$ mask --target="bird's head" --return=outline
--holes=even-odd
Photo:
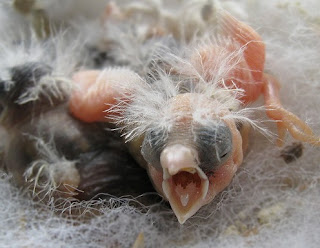
[[[101,121],[102,117],[106,116],[105,120],[113,122],[129,144],[130,152],[140,164],[147,169],[150,178],[157,191],[168,200],[180,223],[184,222],[193,215],[204,205],[208,203],[229,184],[243,158],[241,134],[236,125],[235,110],[238,105],[233,91],[229,89],[218,87],[218,81],[190,83],[187,79],[185,84],[173,81],[166,75],[159,74],[160,79],[149,84],[132,72],[125,70],[109,70],[101,74],[94,72],[94,78],[98,78],[87,91],[81,91],[84,93],[88,92],[89,96],[85,94],[74,94],[71,103],[75,102],[74,106],[86,106],[81,108],[98,115],[92,120]],[[79,112],[79,108],[70,108],[73,114],[84,116],[83,120],[89,116],[85,110]],[[92,81],[91,72],[84,78],[82,74],[78,75],[84,83],[85,87]],[[184,86],[189,87],[184,91]],[[100,108],[105,109],[103,113]]]
[[[230,118],[225,118],[230,112],[221,105],[218,101],[207,99],[202,95],[198,94],[187,93],[177,95],[168,102],[172,118],[172,125],[169,131],[158,130],[150,130],[146,132],[144,138],[141,148],[142,155],[147,162],[147,168],[151,179],[155,187],[169,202],[181,225],[204,205],[212,201],[214,197],[228,185],[242,160],[242,141],[241,136],[236,126],[235,121]],[[205,111],[199,111],[199,107],[207,110]]]

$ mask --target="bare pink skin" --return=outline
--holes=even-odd
[[[123,100],[123,94],[130,90],[128,86],[127,89],[123,89],[124,83],[129,79],[133,86],[141,80],[137,74],[127,69],[117,69],[115,70],[105,70],[101,71],[97,70],[81,71],[78,72],[73,75],[74,89],[69,102],[69,110],[75,117],[85,122],[111,122],[106,112],[117,103],[119,99]]]
[[[260,36],[249,26],[235,19],[226,12],[221,12],[220,17],[222,32],[235,42],[225,46],[212,44],[199,49],[190,59],[193,64],[202,66],[205,80],[214,76],[210,74],[217,65],[216,54],[225,50],[232,52],[239,48],[236,43],[244,48],[244,55],[238,66],[229,72],[230,80],[225,82],[227,87],[244,89],[244,93],[239,100],[245,105],[256,100],[262,94],[264,95],[266,112],[271,120],[276,120],[279,134],[278,145],[282,145],[287,130],[295,139],[316,145],[320,145],[319,138],[314,136],[310,128],[301,120],[290,112],[284,109],[280,102],[279,93],[279,83],[271,76],[264,73],[265,51],[265,46]],[[188,155],[181,159],[181,165],[177,159],[171,162],[169,157],[164,158],[165,164],[162,164],[163,171],[156,170],[152,165],[148,164],[147,169],[150,177],[157,191],[169,201],[181,224],[189,218],[202,206],[211,202],[215,196],[229,185],[243,159],[243,155],[248,143],[248,127],[241,132],[237,129],[234,121],[229,119],[224,120],[223,116],[227,114],[228,110],[219,107],[219,103],[206,99],[212,110],[212,118],[224,121],[231,131],[233,144],[232,154],[226,162],[214,171],[213,175],[203,176],[201,169],[196,165],[197,154],[194,154],[194,159]],[[115,88],[117,75],[113,74],[113,80],[108,80],[109,74],[102,74],[97,71],[82,71],[74,75],[74,80],[77,84],[78,89],[72,94],[70,102],[70,111],[76,117],[86,122],[103,121],[110,121],[103,111],[117,102],[120,92]],[[174,131],[178,133],[182,130],[190,130],[193,121],[191,107],[193,94],[189,93],[177,96],[168,103],[172,105],[172,112],[183,112],[185,115],[177,121]],[[196,192],[187,195],[185,191],[179,195],[174,179],[184,180],[184,176],[197,187],[189,191]],[[176,170],[172,169],[170,175],[164,175],[169,169],[170,163],[177,164]],[[176,146],[183,155],[183,149],[190,149],[190,154],[193,150],[184,143],[181,147]],[[215,113],[214,109],[221,109],[221,113]],[[191,197],[191,202],[186,198]],[[104,84],[100,85],[103,80]],[[178,176],[175,176],[176,171]]]
[[[232,81],[226,81],[225,84],[231,88],[238,88],[244,90],[244,94],[240,99],[244,106],[257,100],[260,95],[264,94],[266,112],[270,119],[277,121],[278,133],[278,145],[282,146],[287,130],[295,139],[315,145],[320,145],[320,139],[313,134],[311,129],[305,123],[292,113],[282,107],[279,95],[280,85],[275,78],[265,73],[264,74],[265,51],[265,45],[259,35],[249,26],[237,20],[228,13],[223,12],[220,19],[222,32],[233,38],[235,42],[245,48],[244,53],[244,58],[232,72],[231,70],[229,76],[232,77]],[[228,44],[227,47],[212,46],[210,47],[206,46],[196,54],[201,56],[194,56],[195,64],[203,65],[203,70],[207,72],[205,77],[210,78],[210,68],[214,68],[217,63],[215,59],[217,54],[224,49],[228,49],[231,53],[238,47]]]
[[[210,184],[208,193],[203,204],[207,204],[212,201],[213,198],[226,187],[229,185],[232,179],[238,168],[242,164],[243,158],[243,140],[239,132],[236,127],[234,122],[228,121],[227,123],[233,135],[233,150],[231,158],[223,165],[218,169],[215,172],[213,176],[209,177]]]
[[[192,163],[192,159],[189,163],[183,158],[180,159],[180,163],[175,162],[177,169],[173,172],[179,181],[179,177],[184,177],[184,173],[180,174],[178,172],[188,171],[189,173],[193,168],[197,168],[193,175],[188,174],[189,179],[193,177],[194,181],[198,180],[199,186],[194,186],[200,193],[189,193],[185,191],[180,195],[176,193],[177,187],[181,187],[178,183],[174,183],[173,176],[168,179],[168,183],[170,187],[170,191],[165,190],[163,183],[166,179],[163,172],[155,169],[153,165],[148,164],[147,169],[152,180],[158,192],[165,196],[170,203],[180,223],[183,223],[204,205],[210,203],[216,195],[229,185],[238,168],[241,164],[243,159],[243,146],[242,137],[233,120],[228,119],[224,120],[222,116],[229,114],[229,110],[223,108],[219,102],[213,101],[209,105],[208,100],[201,99],[208,103],[206,107],[207,109],[213,108],[211,119],[216,120],[223,121],[229,128],[232,134],[233,147],[231,155],[229,159],[210,175],[208,175],[208,188],[202,190],[206,190],[204,197],[201,193],[201,187],[205,182],[205,180],[200,181],[198,177],[202,172],[197,163]],[[180,130],[186,130],[186,125],[189,130],[195,121],[192,116],[192,105],[194,100],[198,101],[200,100],[196,99],[204,96],[188,93],[177,96],[168,103],[172,105],[172,110],[179,116],[179,112],[183,113],[184,118],[179,118],[174,125],[175,131],[179,136],[184,135]],[[191,199],[185,203],[185,200],[181,199],[185,194]],[[164,170],[168,165],[166,163],[161,163]],[[214,112],[215,109],[222,109],[219,113]],[[187,150],[188,146],[187,144],[182,144]],[[178,146],[175,152],[178,152]],[[194,155],[194,159],[198,156]]]
[[[105,117],[104,111],[108,110],[111,105],[116,103],[116,97],[118,96],[118,92],[113,89],[111,85],[103,83],[101,82],[107,80],[106,76],[104,77],[101,71],[95,70],[90,71],[82,71],[78,72],[73,76],[73,80],[76,84],[75,89],[69,103],[69,108],[72,114],[79,119],[85,122],[104,121]],[[103,94],[99,93],[101,92],[106,92]]]

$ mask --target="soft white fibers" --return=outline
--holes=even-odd
[[[183,226],[179,225],[171,210],[162,203],[138,209],[130,205],[128,200],[116,199],[98,208],[99,215],[93,218],[83,218],[68,219],[43,206],[32,201],[9,183],[7,175],[0,178],[0,247],[130,247],[134,242],[139,232],[144,232],[146,247],[318,247],[320,240],[320,210],[319,185],[320,175],[319,164],[320,160],[319,149],[305,145],[304,154],[299,160],[290,164],[285,164],[279,154],[279,149],[257,131],[251,134],[251,144],[243,165],[236,175],[231,185],[217,197],[215,201],[202,209]],[[267,46],[266,69],[279,78],[282,85],[281,93],[283,105],[309,123],[316,133],[320,134],[319,122],[320,90],[319,86],[320,42],[318,14],[313,11],[320,8],[319,1],[307,0],[300,4],[283,1],[242,1],[241,4],[245,4],[249,22],[262,34]],[[78,204],[94,214],[93,208],[97,202]],[[274,123],[265,123],[266,126],[275,133]],[[259,110],[260,118],[268,119]],[[287,144],[291,142],[290,137]]]

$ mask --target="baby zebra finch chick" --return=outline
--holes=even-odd
[[[147,189],[152,192],[152,187],[148,179],[147,173],[133,159],[123,144],[122,140],[118,133],[105,131],[110,128],[108,123],[87,123],[75,118],[69,114],[67,101],[69,93],[62,87],[69,82],[60,77],[56,76],[52,67],[42,62],[26,62],[7,69],[7,76],[5,80],[0,79],[0,105],[2,109],[0,117],[1,131],[6,133],[6,138],[3,143],[0,159],[6,171],[10,173],[15,183],[20,187],[30,189],[33,193],[33,197],[40,200],[49,201],[56,199],[58,205],[60,196],[72,200],[87,200],[97,197],[122,196],[128,194],[135,196],[144,193]],[[98,193],[108,193],[109,195],[103,196]]]
[[[277,122],[280,144],[287,130],[298,140],[318,145],[320,140],[313,135],[311,129],[296,116],[283,108],[279,99],[279,85],[273,77],[264,74],[265,48],[260,36],[250,27],[234,18],[221,9],[217,14],[218,22],[221,32],[221,37],[199,47],[184,57],[178,57],[177,62],[167,61],[163,63],[166,67],[171,66],[169,75],[157,74],[158,78],[148,83],[137,74],[127,69],[107,69],[103,71],[80,71],[74,75],[75,88],[70,101],[70,112],[84,122],[114,122],[129,144],[129,148],[139,164],[147,169],[149,176],[157,191],[168,200],[181,225],[204,205],[212,201],[216,195],[228,186],[241,163],[247,146],[250,119],[241,115],[240,110],[263,94],[265,99],[265,106],[268,116]],[[176,54],[171,56],[177,58]],[[179,82],[174,81],[179,78]]]

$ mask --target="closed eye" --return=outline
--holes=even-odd
[[[227,156],[229,154],[227,153],[226,153],[221,156],[219,157],[223,158]]]
[[[213,170],[217,168],[225,162],[232,153],[232,135],[230,130],[228,126],[222,122],[213,122],[211,125],[201,126],[200,125],[194,129],[197,136],[196,145],[197,143],[197,148],[199,152],[199,159],[201,164],[201,168],[205,171],[209,171]]]

